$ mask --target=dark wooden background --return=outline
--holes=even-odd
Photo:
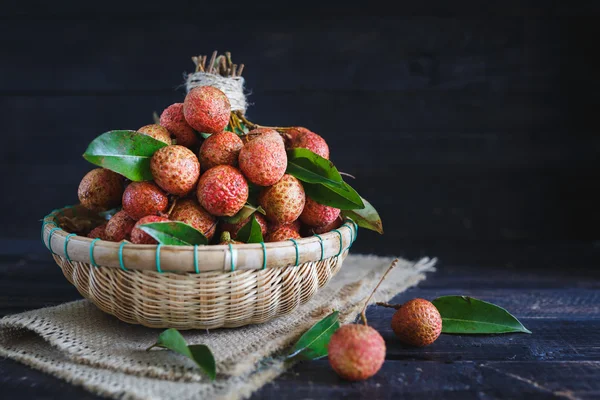
[[[91,167],[81,156],[90,140],[110,129],[134,129],[151,122],[152,113],[183,99],[183,73],[192,71],[191,56],[216,50],[233,52],[235,62],[246,64],[247,87],[251,91],[249,117],[262,124],[306,126],[327,138],[335,165],[358,178],[351,184],[379,209],[387,233],[382,237],[363,230],[354,248],[361,252],[408,255],[442,255],[454,246],[479,246],[500,242],[509,249],[513,243],[597,239],[600,220],[598,189],[600,168],[597,110],[598,97],[597,20],[594,3],[565,6],[560,2],[508,1],[496,6],[481,2],[398,4],[399,12],[384,3],[369,3],[369,10],[344,2],[304,2],[276,10],[270,2],[250,2],[244,11],[231,2],[207,3],[173,1],[159,5],[110,1],[102,2],[56,2],[4,3],[0,11],[0,87],[2,191],[0,198],[2,237],[14,239],[15,246],[38,238],[41,218],[53,208],[76,202],[77,183]]]

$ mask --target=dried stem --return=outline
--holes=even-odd
[[[242,75],[242,73],[244,69],[244,64],[240,64],[239,69],[237,75],[239,77],[243,76]]]
[[[212,54],[208,67],[207,71],[208,73],[212,73],[212,72],[214,65],[215,60],[217,55],[217,51],[215,50]]]
[[[389,273],[397,264],[399,260],[399,259],[395,258],[397,259],[393,260],[391,264],[386,271],[370,295],[365,302],[365,303],[360,314],[363,323],[366,327],[368,325],[366,316],[365,312],[369,302],[381,284],[385,279]]]
[[[178,198],[176,197],[174,197],[170,207],[167,213],[167,217],[169,217],[173,210],[176,205]]]
[[[348,173],[346,173],[341,171],[339,172],[341,176],[342,175],[347,176],[351,178],[356,179],[356,177]]]
[[[397,310],[401,308],[402,306],[402,304],[391,304],[384,302],[377,302],[376,305],[388,308],[392,308]]]

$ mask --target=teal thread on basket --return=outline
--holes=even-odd
[[[123,260],[123,249],[126,243],[124,240],[119,247],[119,251],[118,253],[120,266],[122,270],[127,271],[128,271],[127,268],[125,268]]]
[[[321,251],[321,256],[320,260],[322,261],[324,257],[324,249],[323,240],[321,236],[317,234],[313,235],[317,237],[318,237],[319,241],[320,241]]]
[[[62,229],[59,227],[55,227],[51,229],[49,233],[48,244],[48,248],[53,254],[57,254],[52,250],[51,243],[52,237],[55,231],[60,230]]]
[[[267,260],[266,247],[264,242],[259,243],[261,244],[263,253],[263,266],[262,268],[263,270],[266,269],[267,264]]]
[[[198,245],[194,245],[194,265],[195,271],[198,275],[199,272],[198,259]]]
[[[298,266],[299,264],[299,252],[298,245],[296,240],[292,238],[288,239],[293,242],[295,247],[295,255],[296,257],[295,262],[295,266]]]
[[[231,272],[234,272],[235,270],[234,257],[232,245],[230,242],[228,245],[230,252],[230,256]]]
[[[157,246],[156,251],[156,267],[158,272],[161,273],[162,273],[161,267],[160,264],[160,252],[162,244],[160,242]]]
[[[72,261],[68,253],[68,243],[70,238],[74,236],[76,236],[77,235],[73,233],[66,235],[64,246],[64,251],[66,259],[70,262]]]
[[[339,257],[342,252],[343,248],[343,245],[342,234],[338,229],[334,229],[333,231],[338,233],[339,237],[339,251],[336,256],[337,257]]]
[[[94,254],[94,247],[96,242],[102,239],[98,238],[96,238],[92,240],[90,246],[90,260],[91,264],[95,267],[99,267],[98,266],[95,261]]]

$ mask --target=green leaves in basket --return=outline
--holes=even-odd
[[[357,210],[342,210],[342,216],[350,218],[354,221],[360,226],[374,231],[383,234],[383,228],[381,219],[379,215],[375,209],[366,199],[362,198],[363,203],[365,204],[365,208]]]
[[[99,212],[98,215],[102,218],[108,220],[118,212],[121,210],[121,207],[117,207],[109,210]]]
[[[238,232],[236,238],[239,242],[240,241],[247,243],[260,243],[264,241],[262,234],[262,230],[260,225],[257,220],[253,213],[250,219]]]
[[[256,207],[249,204],[245,204],[239,212],[234,215],[230,217],[224,217],[221,219],[227,223],[234,224],[247,219],[256,212],[259,212],[264,215],[265,211],[260,206]]]
[[[353,209],[360,209],[364,208],[364,204],[360,196],[351,186],[344,182],[339,172],[332,162],[318,155],[307,149],[301,148],[288,150],[288,163],[286,173],[294,176],[298,179],[302,181],[306,194],[314,200],[319,203],[346,210]]]
[[[201,232],[189,225],[182,222],[172,221],[166,222],[156,222],[140,225],[139,228],[151,236],[160,243],[166,245],[186,246],[191,245],[203,245],[208,244],[208,240]]]
[[[164,348],[171,350],[188,358],[195,362],[197,366],[209,376],[211,380],[214,380],[216,376],[216,363],[213,355],[209,347],[202,344],[192,345],[188,345],[184,338],[179,331],[173,328],[171,328],[162,332],[159,336],[156,343],[145,350],[148,351],[155,347]]]
[[[436,299],[432,302],[436,307],[440,313],[442,318],[442,333],[465,334],[487,334],[517,332],[530,333],[532,332],[523,326],[517,319],[506,310],[493,304],[473,298],[464,296],[443,296]]]
[[[109,169],[120,174],[133,181],[143,181],[153,179],[150,169],[150,160],[153,154],[159,149],[166,146],[167,144],[142,133],[126,130],[108,131],[99,136],[91,142],[83,155],[85,159],[93,164]]]
[[[334,311],[311,327],[308,331],[303,334],[287,355],[287,359],[302,360],[313,360],[327,356],[327,347],[333,333],[340,327],[339,320],[339,311]]]

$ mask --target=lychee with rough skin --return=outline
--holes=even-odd
[[[220,237],[220,241],[219,243],[220,245],[237,244],[244,244],[243,242],[237,241],[231,238],[230,232],[226,231],[224,233],[223,231]]]
[[[105,234],[106,240],[112,241],[119,242],[123,240],[129,240],[131,232],[136,222],[135,220],[129,217],[125,211],[119,211],[113,215],[106,225]]]
[[[239,166],[241,170],[251,183],[261,186],[271,186],[278,182],[284,175],[287,167],[287,156],[283,139],[280,134],[272,130],[261,134],[244,145],[239,154]],[[251,131],[249,135],[255,132]]]
[[[328,225],[335,221],[340,216],[340,209],[318,203],[309,197],[307,196],[304,208],[302,213],[300,216],[300,220],[305,224],[311,227],[319,227]]]
[[[332,367],[337,374],[344,379],[351,381],[358,381],[368,379],[377,373],[380,369],[384,362],[386,353],[386,348],[384,340],[380,334],[370,326],[357,324],[348,324],[340,327],[331,337],[328,347],[328,358]]]
[[[78,197],[82,206],[91,211],[106,211],[119,205],[123,194],[124,186],[124,180],[122,176],[110,170],[102,168],[97,168],[88,172],[81,181],[78,188]]]
[[[172,144],[171,136],[168,130],[162,126],[157,124],[150,124],[152,125],[147,125],[140,128],[137,131],[152,137],[155,139],[170,145]]]
[[[183,112],[184,103],[175,103],[166,108],[162,113],[160,117],[160,125],[166,128],[176,139],[177,144],[185,147],[192,148],[196,147],[200,143],[197,135],[193,128],[189,125],[185,119]]]
[[[234,224],[225,222],[220,225],[221,231],[228,231],[233,239],[236,239],[238,234],[239,230],[243,227],[250,221],[251,216]],[[266,220],[264,216],[259,212],[255,212],[253,215],[256,219],[261,228],[261,231],[263,238],[267,235],[268,229],[268,225]]]
[[[179,196],[185,196],[194,189],[200,175],[200,164],[195,154],[189,149],[180,145],[171,145],[157,150],[152,157],[150,163],[150,169],[156,183],[159,186],[168,193]]]
[[[212,135],[206,139],[205,139],[200,148],[199,156],[201,167],[206,170],[218,165],[230,165],[236,167],[238,164],[238,158],[240,151],[244,145],[239,136],[232,132],[225,131]]]
[[[203,209],[197,201],[193,199],[179,199],[169,215],[170,220],[183,222],[193,227],[204,234],[205,237],[210,241],[214,236],[216,228],[216,218]]]
[[[294,127],[286,132],[288,136],[288,148],[305,148],[317,154],[326,159],[329,159],[329,148],[325,140],[319,135],[303,127]]]
[[[155,215],[164,212],[168,206],[168,198],[164,191],[153,182],[146,181],[142,182],[133,182],[128,185],[122,197],[122,208],[131,219],[138,220],[149,215]]]
[[[246,180],[239,170],[229,165],[220,165],[210,169],[203,174],[200,179],[197,186],[197,197],[200,204],[205,209],[211,214],[217,216],[233,216],[244,206],[248,198],[249,190]]]
[[[268,230],[269,232],[273,232],[277,230],[283,226],[286,226],[291,229],[299,233],[301,232],[302,225],[299,219],[289,223],[285,224],[269,223],[268,226]]]
[[[231,111],[231,107],[228,97],[220,90],[211,86],[196,87],[189,91],[185,98],[183,105],[183,114],[188,124],[198,132],[215,134],[223,131],[229,122]]]
[[[274,242],[283,241],[291,239],[298,239],[302,237],[299,232],[293,228],[291,224],[289,225],[280,225],[277,229],[273,231],[268,233],[266,237],[266,242]]]
[[[343,220],[340,216],[332,222],[324,226],[320,227],[311,228],[314,234],[321,234],[329,232],[335,229],[337,229],[343,225]]]
[[[286,224],[294,222],[301,214],[305,204],[305,194],[304,189],[299,180],[291,175],[285,174],[277,183],[269,187],[263,189],[259,195],[258,201],[260,205],[265,211],[268,220],[275,224]]]
[[[417,298],[404,303],[394,314],[392,318],[391,325],[394,332],[403,343],[418,347],[422,347],[430,345],[440,336],[442,329],[442,319],[440,314],[436,307],[428,300]]]
[[[93,239],[98,238],[102,240],[108,240],[106,237],[106,231],[107,223],[98,226],[93,229],[88,233],[87,237]]]
[[[139,244],[157,244],[158,242],[153,238],[145,232],[138,227],[142,225],[155,222],[166,222],[170,220],[165,217],[150,215],[142,218],[136,223],[130,235],[132,243]]]

